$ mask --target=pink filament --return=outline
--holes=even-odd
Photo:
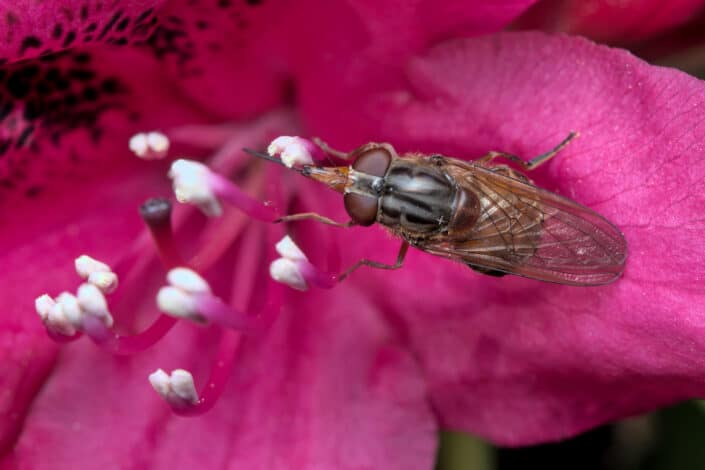
[[[273,207],[267,205],[255,199],[248,195],[237,186],[224,177],[216,173],[211,174],[210,182],[214,191],[219,197],[235,207],[239,209],[252,218],[266,222],[273,222],[280,217],[279,212]]]
[[[210,410],[221,396],[235,362],[237,350],[243,337],[240,332],[228,329],[224,331],[220,343],[218,352],[210,373],[208,380],[199,395],[201,400],[195,405],[185,407],[181,404],[169,404],[176,415],[183,416],[193,416],[202,414]],[[264,238],[262,237],[263,227],[254,227],[244,233],[237,264],[236,275],[236,281],[234,285],[233,302],[252,306],[255,292],[262,277],[251,273],[259,273],[258,266],[262,264],[260,258],[262,245]],[[277,289],[273,295],[268,297],[268,302],[262,314],[256,317],[239,312],[219,299],[212,296],[198,300],[207,304],[210,315],[218,316],[231,324],[242,323],[255,327],[259,332],[272,323],[274,314],[279,311],[282,301],[281,291]],[[261,295],[268,295],[266,289]]]
[[[200,295],[197,301],[198,311],[210,322],[232,329],[245,332],[252,332],[257,329],[256,317],[245,314],[227,304],[218,297],[211,295]]]
[[[236,353],[240,343],[241,337],[240,333],[230,330],[225,330],[221,339],[217,356],[217,359],[212,367],[207,383],[199,395],[200,399],[197,404],[190,406],[171,406],[174,413],[181,416],[194,416],[202,414],[210,410],[215,404],[223,393],[225,387],[236,358]]]
[[[106,327],[96,319],[89,317],[84,320],[84,328],[88,336],[99,346],[109,352],[119,355],[131,355],[146,350],[164,337],[177,322],[177,319],[161,313],[149,327],[139,334],[131,335],[120,335],[115,333]]]
[[[316,287],[324,289],[329,289],[334,287],[338,283],[337,276],[326,272],[318,268],[308,261],[302,260],[297,263],[300,271],[307,283]]]

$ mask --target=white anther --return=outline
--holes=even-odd
[[[313,163],[313,159],[306,146],[298,142],[293,142],[286,146],[280,157],[285,166],[290,168],[296,165],[309,165]]]
[[[167,154],[170,146],[170,142],[167,136],[162,133],[154,131],[156,132],[143,133],[139,133],[132,136],[129,141],[129,148],[137,157],[148,160],[152,160],[164,158]]]
[[[83,313],[78,301],[77,297],[67,292],[63,292],[56,298],[56,302],[60,304],[67,319],[73,326],[80,329],[82,326],[82,319]]]
[[[183,369],[176,369],[172,371],[171,376],[160,368],[148,376],[150,383],[157,393],[165,399],[169,403],[175,405],[183,405],[184,401],[194,405],[199,403],[199,397],[191,373]]]
[[[183,369],[174,369],[171,374],[171,387],[175,394],[181,398],[194,404],[198,403],[199,399],[195,386],[193,378],[191,373]]]
[[[165,399],[166,399],[170,390],[170,377],[163,369],[158,369],[148,376],[150,383],[157,393]]]
[[[167,136],[160,132],[155,131],[147,133],[147,142],[149,147],[155,154],[160,155],[158,158],[165,156],[169,149],[170,145],[170,141]]]
[[[211,291],[207,282],[196,272],[190,269],[181,267],[177,267],[168,272],[167,277],[168,282],[173,286],[189,293],[210,293]]]
[[[118,283],[118,278],[116,274],[112,272],[94,272],[89,275],[88,279],[87,279],[89,283],[94,285],[100,289],[103,293],[109,294],[113,292],[117,289]]]
[[[47,328],[55,333],[68,336],[72,336],[77,332],[72,322],[67,317],[66,313],[61,303],[56,301],[46,294],[35,298],[35,308],[42,321]]]
[[[43,294],[35,299],[35,309],[42,321],[46,321],[50,310],[56,302],[47,294]]]
[[[282,163],[290,168],[296,165],[301,165],[312,164],[313,160],[304,140],[296,136],[280,136],[273,140],[267,148],[267,152],[272,156],[280,156]]]
[[[307,260],[306,256],[303,252],[287,234],[274,246],[278,254],[285,258],[292,260]]]
[[[77,273],[81,278],[86,279],[94,272],[111,272],[110,266],[89,256],[84,254],[75,259],[75,268]]]
[[[297,290],[305,291],[308,290],[308,285],[301,272],[297,262],[286,258],[279,258],[270,263],[270,275],[275,281],[283,283]]]
[[[118,278],[116,274],[112,272],[110,266],[87,255],[82,255],[75,259],[75,269],[79,276],[97,287],[103,292],[108,294],[114,292],[118,285]]]
[[[300,267],[303,262],[308,262],[306,256],[303,252],[287,234],[275,245],[275,249],[281,257],[273,261],[270,265],[270,276],[276,281],[286,284],[295,289],[305,291],[308,289],[308,285],[301,271]]]
[[[157,295],[157,304],[160,310],[175,317],[184,318],[200,323],[206,323],[205,319],[200,313],[198,307],[198,295],[207,295],[211,293],[208,283],[199,275],[194,271],[183,267],[171,269],[167,275],[167,280],[170,285],[161,288]]]
[[[210,169],[206,165],[193,161],[184,159],[180,159],[173,162],[168,175],[173,181],[173,187],[177,200],[182,203],[189,203],[197,205],[207,216],[215,217],[222,215],[222,211],[219,201],[214,193],[209,180],[211,175]]]
[[[290,136],[279,136],[272,141],[268,147],[267,151],[270,156],[276,156],[285,150],[286,146],[293,142],[298,137]]]
[[[56,302],[49,310],[45,323],[48,328],[60,334],[68,336],[72,336],[76,333],[76,329],[66,316],[61,304]]]
[[[158,292],[156,301],[159,309],[165,313],[175,317],[188,319],[200,323],[205,323],[205,319],[199,313],[196,300],[194,296],[175,287],[168,286],[161,288]]]
[[[97,317],[106,327],[111,328],[113,324],[113,319],[108,309],[106,300],[100,289],[93,284],[85,283],[78,287],[77,295],[78,303],[83,313]]]
[[[145,158],[148,152],[148,148],[147,135],[144,133],[138,133],[131,137],[128,144],[129,148],[137,157],[141,158]]]

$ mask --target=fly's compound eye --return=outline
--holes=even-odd
[[[353,163],[352,167],[355,171],[379,178],[372,183],[371,189],[380,195],[384,187],[384,183],[382,179],[386,174],[392,159],[390,152],[383,148],[372,148],[360,154]],[[368,226],[375,223],[377,216],[379,201],[377,197],[370,196],[351,192],[344,195],[344,201],[345,209],[356,224],[362,226]]]
[[[389,152],[383,148],[374,148],[364,152],[357,157],[352,166],[355,171],[378,177],[384,177],[391,162],[392,158]]]
[[[372,225],[376,220],[378,208],[378,198],[354,193],[348,193],[344,195],[344,205],[346,210],[352,219],[357,225],[364,226]]]

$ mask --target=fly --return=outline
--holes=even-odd
[[[293,168],[307,177],[323,183],[343,195],[344,206],[351,219],[348,223],[340,223],[315,213],[294,214],[280,218],[280,222],[309,219],[336,226],[369,226],[378,222],[402,241],[395,265],[362,259],[340,276],[340,281],[362,265],[383,269],[401,268],[409,246],[462,263],[481,273],[496,276],[511,274],[554,283],[581,286],[603,285],[615,281],[623,272],[627,249],[625,237],[612,223],[592,210],[569,199],[538,187],[524,174],[504,164],[497,164],[496,159],[504,159],[530,171],[549,161],[577,135],[571,132],[559,145],[527,162],[517,156],[503,152],[491,152],[475,161],[465,161],[436,154],[409,153],[399,156],[391,145],[386,143],[368,143],[348,153],[335,150],[319,140],[314,141],[329,156],[353,162],[348,166],[303,165]],[[251,154],[281,163],[275,157],[245,149]]]

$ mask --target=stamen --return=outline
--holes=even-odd
[[[194,384],[193,378],[191,373],[183,369],[174,369],[170,375],[161,369],[159,369],[149,375],[149,380],[154,389],[174,408],[181,409],[193,406],[198,404],[200,400]]]
[[[251,197],[245,193],[237,186],[224,177],[210,170],[207,166],[197,162],[183,159],[174,162],[168,176],[172,178],[175,195],[179,202],[195,204],[207,216],[219,216],[223,213],[220,205],[219,198],[227,202],[255,219],[268,222],[274,222],[279,216],[278,212],[273,208]]]
[[[75,259],[75,265],[76,271],[80,277],[99,288],[102,292],[108,294],[114,292],[118,285],[118,278],[108,265],[97,260],[87,255],[82,255]]]
[[[308,285],[297,263],[291,260],[284,258],[279,258],[270,263],[270,276],[276,281],[287,285],[297,290],[304,291],[308,291]]]
[[[283,164],[290,168],[303,165],[309,165],[314,163],[314,155],[321,157],[319,148],[312,142],[306,139],[301,138],[297,136],[281,136],[274,139],[267,148],[267,151],[270,156],[279,156]],[[316,159],[321,161],[321,158]]]
[[[94,284],[85,283],[80,285],[77,292],[77,298],[81,311],[96,318],[107,328],[111,328],[113,325],[113,319],[108,309],[107,302],[102,292]]]
[[[167,280],[171,286],[163,287],[159,290],[157,297],[157,304],[160,310],[175,317],[188,319],[197,323],[205,324],[206,320],[199,311],[197,298],[199,294],[204,295],[210,294],[211,290],[206,281],[195,272],[187,268],[176,268],[168,272]]]
[[[61,304],[45,294],[35,299],[35,308],[39,316],[50,334],[54,337],[59,337],[70,338],[75,336],[77,332],[75,328],[64,312]]]
[[[87,279],[91,273],[98,272],[110,272],[111,268],[106,264],[99,261],[89,256],[84,254],[75,259],[75,266],[77,274],[83,279]]]
[[[270,263],[270,275],[275,281],[283,283],[297,290],[306,291],[309,285],[327,289],[335,286],[337,282],[336,277],[325,272],[317,268],[310,262],[306,256],[288,235],[283,238],[275,245],[275,249],[282,256]]]
[[[167,136],[160,132],[153,131],[148,133],[139,133],[132,136],[129,141],[129,149],[138,157],[147,160],[163,159],[167,154],[170,146],[170,142]]]
[[[47,294],[43,294],[35,299],[35,309],[38,315],[42,321],[46,321],[49,315],[49,311],[56,302]]]
[[[76,296],[67,292],[63,292],[56,298],[56,302],[60,304],[65,315],[68,320],[75,328],[80,330],[82,327],[82,316],[83,316],[80,305]]]
[[[90,274],[87,280],[91,284],[96,286],[103,292],[107,294],[111,293],[115,291],[118,285],[118,278],[116,274],[112,272],[95,272]]]
[[[183,159],[179,159],[172,163],[168,176],[173,180],[173,187],[177,200],[182,203],[188,203],[196,205],[206,215],[210,217],[216,217],[222,215],[222,210],[211,182],[214,173],[205,165],[195,161]]]
[[[194,271],[187,268],[175,268],[168,273],[167,278],[170,285],[161,288],[158,293],[156,301],[160,310],[174,317],[187,319],[199,324],[213,323],[233,329],[251,331],[257,328],[257,323],[254,317],[250,317],[236,310],[211,293],[208,283]]]

